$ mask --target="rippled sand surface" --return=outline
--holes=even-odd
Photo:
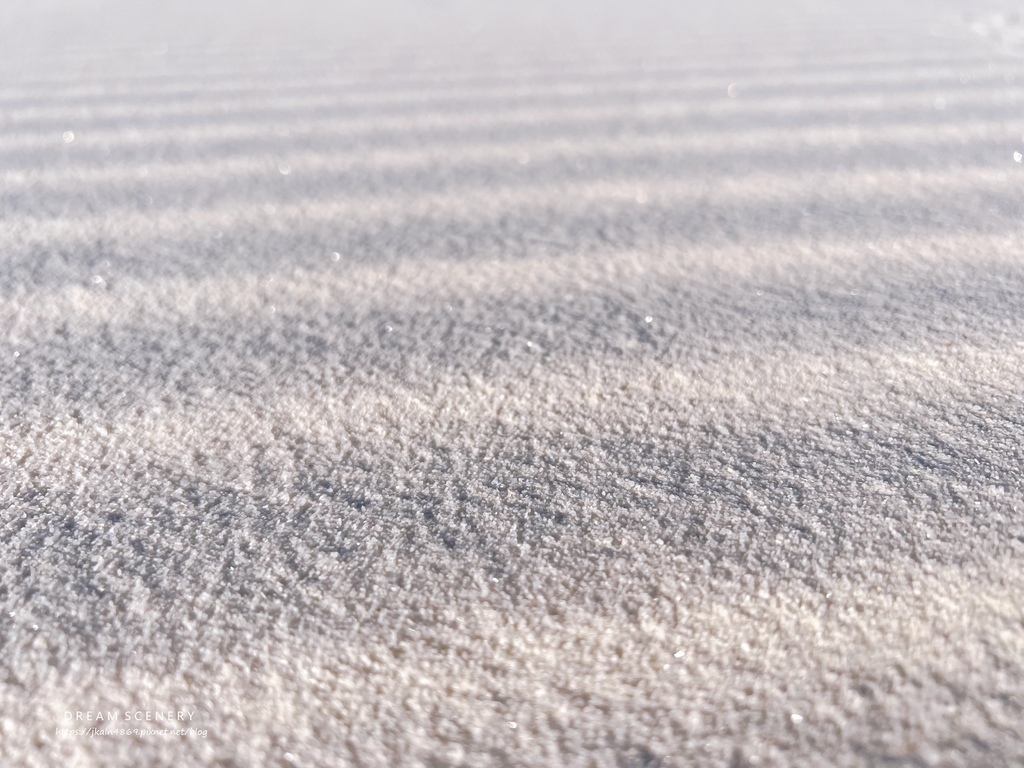
[[[0,756],[3,766],[724,766],[1010,766],[1024,762],[1024,27],[1013,7],[963,2],[635,2],[145,3],[11,0],[0,7]]]

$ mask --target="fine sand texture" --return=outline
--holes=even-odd
[[[987,767],[1024,766],[1024,23],[1014,5],[916,0],[345,2],[7,0],[0,4],[0,766],[15,768],[224,768]]]

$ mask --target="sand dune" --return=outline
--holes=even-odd
[[[1010,766],[1024,761],[1024,323],[1024,220],[1023,26],[1011,9],[964,3],[467,3],[149,3],[40,1],[0,7],[0,504],[0,762],[5,766]]]

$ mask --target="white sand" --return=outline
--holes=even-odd
[[[1024,26],[1009,7],[946,2],[467,3],[150,3],[11,0],[0,8],[0,766],[1010,766],[1024,763],[1024,164]],[[167,728],[166,712],[186,714],[190,735],[67,735],[61,727]]]

